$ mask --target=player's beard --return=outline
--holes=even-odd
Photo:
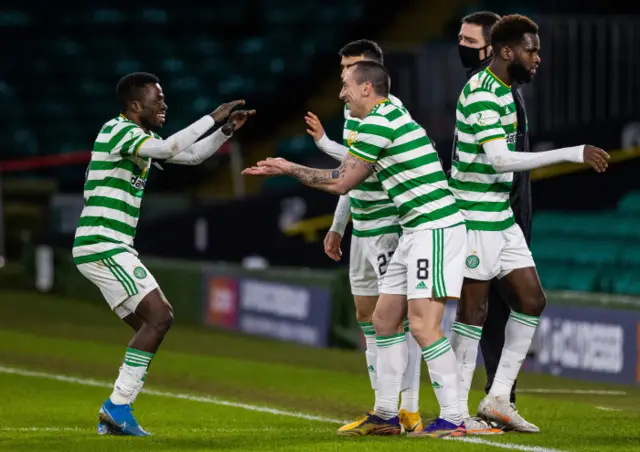
[[[532,75],[520,61],[515,60],[507,67],[507,71],[512,82],[520,84],[528,83],[532,81],[533,77]]]

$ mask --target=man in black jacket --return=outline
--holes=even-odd
[[[498,366],[505,340],[505,329],[510,313],[510,304],[517,300],[506,282],[494,279],[491,284],[487,317],[483,327],[480,345],[487,373],[486,393],[490,389]],[[461,28],[458,36],[460,59],[467,71],[468,78],[481,71],[491,63],[492,49],[490,43],[491,28],[501,17],[493,12],[482,11],[465,16],[461,21]],[[529,172],[514,173],[510,202],[517,223],[522,230],[528,244],[530,243],[531,221],[531,189]],[[516,152],[530,152],[526,111],[523,97],[520,89],[514,86],[512,91],[517,110],[517,129]],[[514,383],[511,394],[511,402],[515,405],[516,396],[515,392],[516,384]],[[477,420],[476,430],[483,430],[482,422]],[[491,429],[477,433],[497,433]],[[453,151],[456,148],[454,140]]]

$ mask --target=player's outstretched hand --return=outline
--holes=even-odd
[[[610,157],[608,153],[601,149],[591,145],[585,145],[584,150],[584,162],[592,166],[595,170],[595,171],[600,173],[605,172],[608,166],[608,161]]]
[[[324,242],[324,250],[328,257],[337,262],[339,262],[341,258],[342,254],[341,248],[340,248],[342,237],[338,232],[333,231],[329,231],[325,237]]]
[[[307,133],[313,137],[314,141],[319,141],[325,134],[325,132],[321,122],[317,116],[313,112],[308,112],[306,116],[305,115],[305,120],[308,126]]]
[[[222,130],[225,135],[230,135],[236,130],[240,129],[251,116],[255,115],[256,111],[254,110],[238,110],[233,112],[232,112],[226,124],[222,126]]]
[[[265,160],[259,161],[254,167],[244,169],[241,174],[245,175],[264,176],[282,175],[287,173],[287,169],[290,164],[286,159],[280,158],[268,158]]]
[[[216,122],[220,122],[227,118],[231,112],[236,106],[245,104],[245,100],[235,100],[228,103],[224,103],[220,105],[217,109],[213,111],[210,115],[214,120]]]

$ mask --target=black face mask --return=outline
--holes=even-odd
[[[479,67],[485,60],[480,60],[480,51],[488,49],[489,45],[479,49],[469,47],[462,45],[458,45],[459,54],[463,67],[470,69],[474,69]]]
[[[523,84],[531,82],[533,77],[521,63],[517,61],[514,61],[507,67],[507,71],[512,82]]]

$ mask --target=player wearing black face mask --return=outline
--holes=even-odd
[[[516,298],[504,281],[494,279],[491,284],[489,295],[488,311],[481,337],[480,344],[487,374],[486,393],[490,389],[497,369],[504,344],[506,324],[510,314],[510,305]],[[458,37],[458,49],[462,65],[466,68],[468,78],[485,69],[491,62],[493,51],[490,41],[491,28],[501,17],[493,12],[482,11],[464,17],[461,22],[461,28]],[[514,173],[510,202],[516,221],[521,226],[528,244],[530,242],[531,220],[531,189],[529,172]],[[521,90],[514,85],[512,91],[517,111],[518,123],[516,141],[516,152],[530,152],[525,105]],[[531,76],[524,68],[521,61],[513,61],[509,69],[510,77],[518,83],[525,83],[531,80]],[[511,391],[511,402],[515,404],[516,383]],[[453,152],[457,149],[454,136]]]

